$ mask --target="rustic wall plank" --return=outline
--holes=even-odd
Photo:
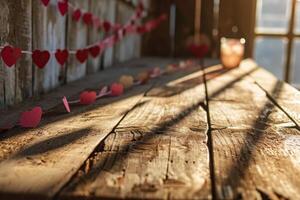
[[[33,39],[33,49],[45,49],[54,51],[57,49],[64,49],[66,46],[66,17],[62,17],[59,12],[57,8],[57,0],[51,1],[48,7],[43,6],[39,0],[33,0]],[[44,69],[40,69],[34,68],[34,88],[35,94],[43,93],[53,89],[64,83],[66,78],[65,75],[66,68],[59,65],[56,60],[53,53],[49,62]]]
[[[107,9],[107,2],[102,0],[98,1],[95,1],[91,0],[89,3],[89,8],[90,12],[94,14],[102,20],[104,10]],[[90,56],[88,63],[87,72],[88,74],[96,72],[100,70],[102,62],[102,56],[96,57],[98,58],[93,58]],[[89,29],[88,36],[88,43],[91,44],[97,43],[103,39],[104,32],[100,30],[94,29]]]
[[[123,62],[129,60],[133,58],[136,58],[140,56],[140,49],[141,39],[139,35],[128,35],[123,38],[123,40],[118,43],[115,48],[115,62],[120,63],[118,62]],[[117,5],[117,23],[124,25],[125,24],[129,21],[130,17],[134,14],[135,10],[133,7],[128,5],[121,1],[119,1]]]
[[[24,50],[31,50],[31,1],[7,1],[1,0],[1,16],[0,18],[2,30],[0,36],[2,45],[9,44],[18,47],[22,48]],[[30,55],[22,55],[21,59],[20,59],[16,65],[10,68],[3,65],[2,68],[4,72],[5,91],[5,101],[7,105],[12,105],[18,103],[32,95],[32,64]]]
[[[102,0],[98,3],[101,3],[100,7],[101,11],[99,14],[101,19],[109,21],[113,23],[117,22],[116,21],[117,4],[117,0]],[[112,66],[114,62],[114,51],[115,47],[111,47],[111,48],[105,50],[104,54],[103,55],[103,68],[106,68]]]
[[[67,42],[67,48],[72,50],[85,48],[88,44],[87,37],[88,39],[88,28],[86,24],[81,20],[80,22],[76,22],[72,19],[71,15],[69,18],[68,16],[67,31]],[[82,64],[77,60],[75,55],[71,55],[67,66],[67,82],[69,82],[77,80],[85,76],[86,74],[87,66],[86,62]],[[77,8],[79,8],[83,10],[88,11],[89,6],[89,2],[87,1],[77,0],[73,0],[69,2],[71,3]],[[90,26],[89,29],[93,29]]]
[[[212,126],[212,134],[214,159],[217,197],[219,199],[234,199],[238,198],[247,199],[261,198],[266,197],[270,199],[284,198],[291,199],[298,199],[299,197],[299,166],[295,160],[300,150],[295,143],[300,133],[299,131],[290,127],[291,120],[266,97],[265,93],[254,83],[250,76],[255,73],[256,65],[247,63],[244,70],[236,69],[208,81],[208,88],[210,99],[210,114]],[[273,92],[280,88],[280,84],[275,83],[273,86]],[[287,145],[293,145],[289,148]]]

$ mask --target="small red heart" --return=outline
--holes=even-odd
[[[209,46],[205,44],[200,45],[192,44],[188,47],[188,50],[198,58],[202,58],[206,56],[205,55],[209,52]]]
[[[76,55],[76,57],[80,63],[84,63],[88,58],[88,50],[87,49],[83,49],[81,50],[77,50]]]
[[[118,83],[113,83],[110,88],[111,90],[111,96],[119,96],[123,94],[124,92],[124,86],[122,84]]]
[[[90,48],[89,47],[89,51],[92,56],[92,57],[96,58],[100,53],[101,50],[99,46],[94,46]]]
[[[88,25],[92,25],[93,21],[93,15],[90,13],[84,13],[83,15],[83,19],[84,23]]]
[[[5,46],[1,52],[1,56],[5,64],[9,67],[11,67],[16,64],[17,60],[21,57],[21,49],[19,48],[15,48],[11,46]]]
[[[42,114],[42,108],[40,107],[35,107],[30,111],[24,112],[21,114],[20,121],[20,126],[24,128],[34,128],[38,126],[41,120]]]
[[[33,51],[32,58],[34,63],[40,68],[44,68],[45,66],[48,62],[50,58],[50,53],[48,51],[44,51],[37,50]]]
[[[59,1],[58,4],[58,8],[62,16],[64,16],[68,11],[68,1],[66,0],[62,0],[64,1]]]
[[[74,21],[78,22],[80,19],[82,14],[80,9],[76,9],[73,13],[72,18]]]
[[[69,56],[69,54],[68,50],[62,50],[58,49],[55,54],[55,56],[59,64],[61,64],[63,66],[66,62]]]
[[[137,31],[139,34],[143,34],[147,32],[147,30],[145,26],[139,26],[137,27]]]
[[[112,26],[110,22],[106,21],[104,21],[102,25],[104,29],[105,32],[109,32],[111,30]]]
[[[93,92],[86,91],[84,93],[83,91],[80,95],[80,103],[83,105],[87,105],[91,104],[95,102],[97,98],[97,96],[96,92],[92,91]]]
[[[48,6],[48,5],[50,1],[51,0],[41,0],[44,5],[44,6]]]

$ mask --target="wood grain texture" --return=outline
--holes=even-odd
[[[49,7],[44,7],[40,0],[33,0],[33,39],[33,49],[49,50],[56,51],[56,49],[62,49],[66,48],[66,17],[61,16],[57,9],[57,0],[50,1]],[[56,60],[53,53],[49,62],[43,69],[34,68],[34,90],[36,95],[47,92],[55,88],[64,83],[66,79],[65,74],[66,68],[59,65]]]
[[[298,199],[300,194],[299,187],[299,178],[300,174],[299,163],[296,159],[299,154],[298,139],[300,132],[296,129],[290,127],[291,121],[285,114],[268,99],[263,90],[258,87],[250,77],[252,74],[257,73],[256,64],[246,62],[244,66],[245,70],[237,69],[228,72],[220,76],[209,80],[208,87],[210,98],[209,104],[212,127],[212,136],[214,147],[213,151],[214,157],[217,197],[219,199],[257,199],[261,198],[274,199]],[[274,83],[272,92],[275,93],[280,88],[280,84]]]
[[[2,134],[0,138],[0,198],[29,199],[41,199],[52,198],[69,180],[72,176],[80,167],[100,142],[114,127],[122,118],[126,112],[132,108],[150,87],[152,83],[131,90],[121,97],[117,98],[109,98],[98,101],[95,105],[79,107],[72,106],[72,114],[66,115],[61,103],[61,97],[64,95],[76,95],[73,97],[78,98],[78,94],[85,88],[91,88],[95,89],[114,80],[118,79],[120,75],[126,73],[134,75],[145,69],[148,65],[141,66],[139,62],[126,63],[132,68],[120,66],[119,70],[107,70],[106,73],[100,73],[87,77],[86,80],[75,82],[47,96],[46,96],[38,103],[43,106],[45,112],[42,123],[39,128],[31,130],[25,130],[17,128]],[[16,111],[11,110],[10,114],[6,112],[5,116],[16,116]],[[6,119],[1,118],[1,122]],[[20,108],[16,110],[20,112]]]
[[[75,22],[70,15],[70,17],[68,17],[66,43],[67,41],[67,48],[72,50],[85,48],[88,44],[88,27],[81,19],[80,22]],[[75,55],[71,55],[67,66],[67,82],[71,82],[79,79],[85,76],[86,74],[87,68],[87,64],[85,63],[81,64],[77,59]],[[89,7],[89,2],[87,1],[77,0],[73,0],[69,2],[72,3],[76,8],[80,8],[83,10],[88,11]],[[93,27],[89,27],[90,30]]]
[[[31,0],[27,1],[13,1],[15,0],[10,1],[0,0],[1,10],[0,18],[1,30],[0,34],[1,41],[1,45],[7,45],[7,44],[19,47],[25,50],[31,50],[31,44],[32,40],[31,33],[32,33],[31,26]],[[21,59],[20,59],[16,65],[10,68],[5,66],[2,62],[2,73],[4,73],[4,77],[5,103],[8,105],[12,105],[20,102],[24,99],[30,97],[32,94],[32,63],[30,55],[22,55]]]
[[[105,198],[116,199],[205,199],[211,198],[210,191],[210,184],[208,162],[208,152],[206,146],[206,132],[207,124],[205,111],[199,106],[203,103],[204,97],[204,89],[201,78],[198,76],[191,79],[174,75],[170,77],[164,77],[162,82],[158,83],[156,87],[148,92],[146,96],[140,102],[124,119],[116,128],[102,143],[77,174],[70,184],[65,189],[62,193],[59,199],[101,199]],[[165,97],[164,92],[168,92],[167,87],[171,87],[175,90],[176,87],[181,88],[180,92],[171,96]],[[181,89],[184,85],[186,90]]]
[[[259,68],[255,73],[251,74],[252,79],[265,90],[265,92],[269,94],[296,122],[299,126],[300,124],[300,118],[299,114],[300,112],[300,108],[299,104],[300,94],[298,90],[290,85],[284,82],[279,80],[272,74],[266,70],[262,68]],[[276,92],[273,92],[273,86],[277,84],[281,86],[276,89]],[[245,70],[246,66],[247,65],[242,65],[242,66],[241,70]],[[251,60],[247,61],[251,63]]]

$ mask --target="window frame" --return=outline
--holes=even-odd
[[[294,42],[296,38],[300,38],[300,33],[296,33],[296,28],[295,30],[296,22],[296,13],[297,3],[300,4],[300,0],[291,0],[291,4],[292,4],[290,16],[289,20],[288,31],[285,33],[281,33],[263,32],[259,32],[256,27],[257,17],[257,0],[255,0],[255,3],[253,15],[253,28],[254,32],[253,37],[253,42],[252,40],[253,45],[252,54],[254,54],[255,48],[255,39],[258,37],[268,37],[283,38],[287,40],[286,53],[286,57],[284,69],[284,80],[289,83],[291,82],[291,75],[293,46]]]

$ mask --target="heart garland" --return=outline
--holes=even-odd
[[[79,21],[81,17],[83,18],[83,22],[88,26],[92,26],[95,28],[100,30],[101,27],[103,27],[105,31],[105,32],[109,32],[112,28],[117,27],[117,25],[112,25],[112,23],[108,22],[101,23],[101,20],[96,16],[89,12],[85,12],[82,10],[78,8],[67,0],[58,0],[57,5],[58,10],[61,15],[64,16],[68,13],[70,7],[72,10],[72,18],[75,22],[79,22]],[[142,18],[143,16],[144,10],[144,6],[142,2],[139,2],[135,10],[135,14],[131,17],[130,22],[136,23],[135,22],[136,20]],[[50,1],[51,0],[41,0],[42,4],[47,7],[49,5]]]
[[[65,65],[69,57],[69,54],[76,54],[76,58],[80,63],[84,63],[88,58],[89,52],[94,59],[103,51],[107,48],[111,47],[122,39],[126,34],[135,32],[138,33],[143,33],[149,31],[146,27],[148,25],[140,26],[136,27],[130,24],[123,27],[119,25],[112,26],[109,21],[103,21],[102,25],[106,32],[110,31],[113,29],[118,32],[108,37],[95,45],[91,45],[86,48],[73,51],[65,49],[63,50],[59,49],[54,52],[56,60],[61,66]],[[48,50],[40,51],[42,50],[27,51],[23,51],[19,48],[7,45],[3,47],[0,46],[1,53],[1,57],[4,63],[9,67],[14,66],[20,58],[22,53],[27,54],[32,54],[33,63],[39,68],[42,69],[46,66],[49,61],[52,52]],[[91,19],[91,13],[85,13],[85,23],[95,23],[100,24],[100,22],[96,20]],[[73,20],[79,20],[82,14],[80,10],[73,12]],[[68,0],[62,0],[58,3],[68,3]],[[49,2],[45,0],[43,4],[47,6]],[[160,18],[151,21],[160,21],[162,17],[158,17]]]

